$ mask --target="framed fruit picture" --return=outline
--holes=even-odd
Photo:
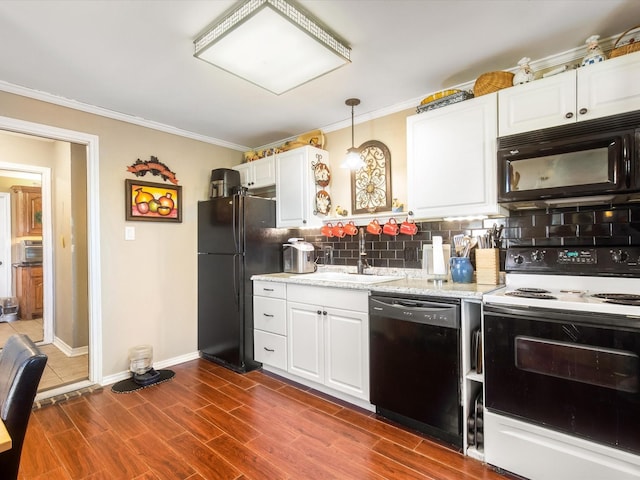
[[[125,197],[126,219],[128,221],[182,222],[182,186],[170,185],[125,179]]]

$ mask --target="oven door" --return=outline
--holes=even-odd
[[[640,320],[619,316],[527,308],[484,305],[485,373],[485,405],[488,410],[592,441],[640,454],[640,379]]]

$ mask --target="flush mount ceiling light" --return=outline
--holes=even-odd
[[[217,21],[195,40],[195,56],[278,95],[349,63],[351,50],[340,38],[301,8],[286,0],[245,0]]]
[[[354,106],[360,105],[360,100],[356,98],[350,98],[345,101],[345,105],[351,106],[351,126],[352,146],[347,150],[347,154],[340,166],[342,168],[346,168],[352,170],[358,170],[365,166],[365,163],[360,154],[360,150],[354,146]]]

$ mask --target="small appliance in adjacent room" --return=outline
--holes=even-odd
[[[253,357],[253,312],[252,303],[253,289],[251,275],[280,272],[282,268],[282,231],[274,228],[276,224],[275,201],[241,194],[235,194],[198,202],[198,348],[203,358],[214,361],[236,371],[244,372],[261,366]]]
[[[313,273],[317,268],[314,257],[314,246],[308,242],[304,242],[302,238],[291,238],[287,240],[289,243],[283,245],[283,271],[286,273]]]
[[[43,262],[43,244],[41,239],[23,239],[18,241],[15,245],[14,262],[21,264],[38,264]]]
[[[484,295],[484,369],[485,403],[484,433],[486,462],[530,479],[559,478],[566,480],[598,479],[637,480],[640,475],[640,323],[640,247],[586,247],[520,247],[508,249],[505,263],[506,287]]]

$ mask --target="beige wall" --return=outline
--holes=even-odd
[[[101,243],[102,323],[103,375],[108,376],[128,369],[128,348],[141,344],[151,344],[154,349],[154,360],[158,361],[192,353],[197,350],[197,278],[196,241],[197,201],[205,199],[208,191],[208,180],[211,168],[231,166],[241,162],[241,152],[74,110],[0,91],[0,115],[99,136],[99,190]],[[124,222],[124,179],[134,178],[125,168],[138,159],[147,160],[153,154],[176,173],[183,190],[183,222],[178,223]],[[135,226],[136,241],[124,241],[124,225]],[[143,180],[162,183],[161,178],[146,176]]]
[[[97,135],[100,143],[100,183],[102,310],[103,376],[115,374],[128,368],[127,356],[129,347],[147,343],[153,345],[155,361],[186,355],[197,350],[197,312],[196,211],[197,201],[205,199],[208,193],[208,178],[212,168],[232,166],[242,162],[241,152],[66,108],[6,93],[0,92],[0,115]],[[179,224],[170,223],[124,222],[124,179],[133,177],[125,168],[139,158],[146,161],[152,155],[156,156],[176,173],[183,190],[183,222]],[[406,204],[406,117],[415,112],[405,111],[355,125],[355,146],[371,139],[381,141],[390,149],[392,161],[392,195]],[[340,205],[351,212],[350,173],[338,167],[351,143],[351,127],[326,134],[325,148],[330,152],[332,172],[331,193],[333,206]],[[124,241],[124,225],[135,226],[136,241]],[[141,179],[162,183],[161,178],[148,176]]]
[[[406,170],[406,117],[416,111],[404,111],[355,125],[354,132],[354,143],[356,147],[369,140],[377,140],[383,143],[389,148],[391,156],[392,198],[397,198],[406,205],[407,199]],[[331,181],[332,215],[335,215],[335,206],[340,206],[352,213],[351,200],[351,180],[350,171],[338,167],[346,155],[347,149],[351,147],[351,127],[325,134],[325,148],[329,151],[331,167]]]
[[[73,220],[69,234],[69,241],[65,241],[65,247],[72,242],[74,246],[72,254],[72,273],[74,280],[74,286],[71,300],[71,336],[69,345],[74,348],[88,345],[89,341],[88,267],[87,202],[87,160],[86,149],[83,145],[71,144],[70,162],[71,166],[71,216]]]

